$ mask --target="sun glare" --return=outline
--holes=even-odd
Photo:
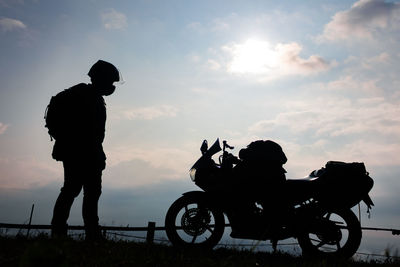
[[[273,50],[268,42],[254,39],[250,39],[245,42],[241,44],[236,44],[231,48],[233,55],[233,59],[229,67],[230,72],[243,73],[262,73],[267,72],[272,68],[276,67],[277,63],[277,52]]]

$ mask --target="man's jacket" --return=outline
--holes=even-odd
[[[61,135],[56,140],[54,145],[52,154],[53,158],[60,161],[69,160],[94,160],[99,163],[104,163],[106,158],[103,150],[102,143],[104,139],[105,133],[106,111],[105,102],[103,98],[91,84],[80,83],[68,89],[71,97],[69,101],[67,110],[62,119],[62,128]]]

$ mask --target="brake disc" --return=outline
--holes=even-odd
[[[334,245],[342,239],[342,233],[340,229],[334,222],[330,221],[325,221],[318,234],[316,234],[319,239],[325,244]]]
[[[207,226],[210,222],[211,217],[209,211],[200,210],[199,208],[191,208],[186,211],[182,216],[181,221],[182,228],[185,233],[192,236],[199,235],[203,234],[207,229]]]

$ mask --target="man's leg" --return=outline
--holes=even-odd
[[[88,166],[87,173],[86,172],[85,182],[83,186],[84,190],[83,204],[82,209],[82,213],[85,225],[86,239],[91,240],[96,240],[101,238],[101,232],[99,228],[98,205],[98,201],[101,194],[102,182],[101,178],[102,174],[102,170],[95,165],[93,166]]]
[[[67,236],[67,222],[70,212],[71,207],[76,196],[78,196],[82,188],[82,184],[79,175],[79,168],[72,163],[68,162],[64,162],[64,184],[54,206],[53,217],[51,222],[52,226],[52,236],[55,237]]]

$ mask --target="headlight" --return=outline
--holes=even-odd
[[[195,178],[196,174],[196,170],[197,169],[193,168],[190,170],[190,174],[189,172],[192,181],[194,182],[196,177]]]

